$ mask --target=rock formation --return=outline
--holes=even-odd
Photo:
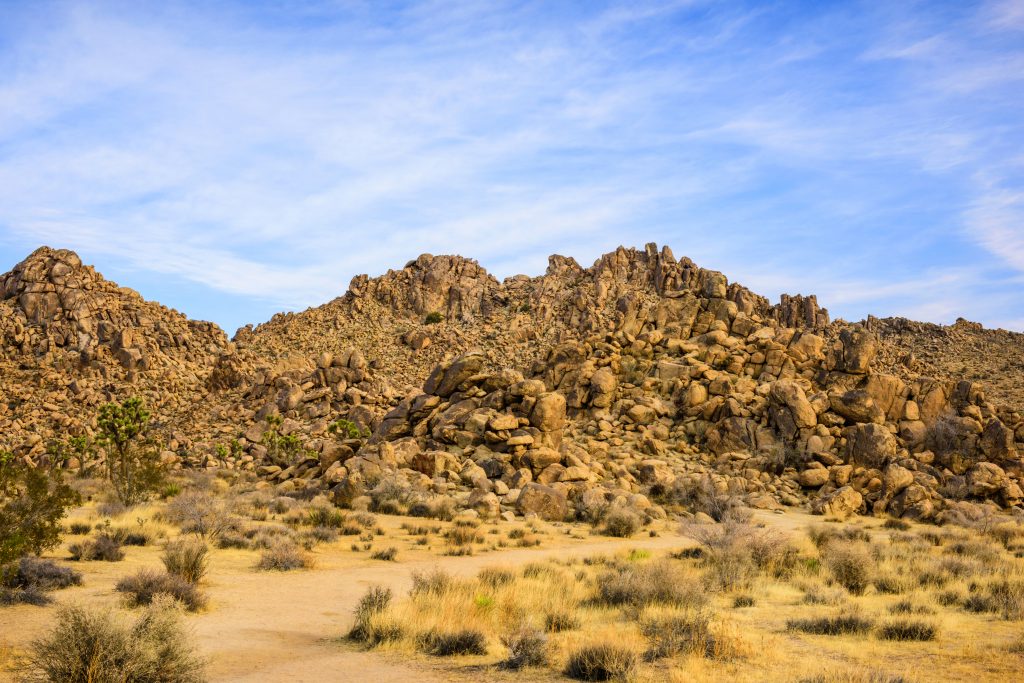
[[[778,305],[663,247],[619,248],[585,269],[568,257],[551,256],[546,274],[497,281],[474,261],[455,256],[422,256],[380,277],[356,276],[344,296],[317,308],[240,329],[231,343],[215,325],[196,322],[104,280],[70,252],[41,248],[0,279],[3,381],[0,388],[0,439],[28,460],[44,457],[49,443],[68,434],[90,434],[95,405],[134,394],[142,395],[155,409],[168,461],[186,467],[243,467],[287,486],[329,488],[338,504],[350,504],[389,478],[425,495],[446,496],[481,515],[524,514],[594,518],[610,506],[628,506],[651,517],[662,516],[671,493],[706,485],[757,506],[804,505],[827,514],[884,513],[923,520],[999,508],[1021,509],[1024,499],[1024,421],[1017,409],[1024,394],[1018,383],[1024,336],[959,323],[949,328],[900,320],[833,321],[813,296],[783,296]],[[305,449],[294,462],[272,462],[264,435],[269,415],[280,419],[280,432],[297,436]],[[1005,368],[992,368],[964,350],[978,348]],[[339,436],[328,428],[340,419],[357,431]],[[993,380],[998,401],[993,403],[980,379]]]

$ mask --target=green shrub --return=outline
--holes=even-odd
[[[132,624],[127,624],[109,611],[95,611],[77,606],[59,607],[56,616],[56,626],[49,634],[33,642],[29,651],[24,679],[32,683],[54,682],[75,683],[123,683],[127,681],[171,683],[200,683],[205,680],[202,661],[197,655],[182,626],[177,611],[170,607],[169,601],[158,601]]]
[[[425,318],[424,322],[431,325],[440,323],[444,320],[444,316],[439,312],[435,311],[427,314]]]
[[[29,465],[5,451],[0,451],[0,567],[7,564],[26,554],[38,554],[59,545],[62,528],[60,523],[68,508],[79,503],[81,499],[78,493],[64,482],[59,470]]]

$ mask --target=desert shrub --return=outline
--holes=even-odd
[[[371,500],[370,507],[371,511],[387,514],[405,514],[416,497],[408,481],[398,475],[390,475],[381,478],[379,482],[368,493]]]
[[[424,320],[425,324],[431,325],[440,323],[444,320],[444,316],[440,312],[434,311],[427,314]]]
[[[84,522],[71,522],[68,527],[68,533],[75,535],[88,535],[92,530],[92,525]]]
[[[122,578],[116,585],[115,590],[125,594],[127,604],[132,607],[151,604],[157,596],[166,595],[179,602],[188,610],[195,611],[203,608],[206,603],[205,596],[191,583],[176,575],[168,573],[162,573],[148,569],[143,569],[133,575]]]
[[[218,537],[215,542],[216,547],[222,549],[249,549],[251,546],[251,542],[243,533],[237,532],[226,532]]]
[[[953,590],[946,590],[940,592],[935,595],[935,601],[942,606],[952,606],[961,604],[965,598],[959,591]]]
[[[305,551],[292,541],[284,540],[279,540],[263,550],[255,568],[259,570],[267,570],[286,571],[312,567],[312,559]]]
[[[21,558],[18,562],[0,571],[0,585],[7,588],[22,589],[34,588],[43,591],[62,589],[82,584],[82,574],[72,569],[58,564],[49,560],[28,556]]]
[[[307,536],[315,542],[318,543],[327,543],[332,542],[338,539],[339,533],[337,529],[331,527],[321,526],[315,526],[307,532]]]
[[[610,605],[625,605],[642,606],[656,604],[671,605],[683,607],[703,607],[708,599],[704,591],[680,571],[677,566],[665,561],[620,565],[598,577],[597,584],[599,602]]]
[[[756,604],[756,600],[753,596],[744,594],[736,596],[733,601],[733,608],[742,608],[751,607]]]
[[[386,561],[395,561],[399,550],[394,546],[376,551],[371,554],[371,559]]]
[[[932,623],[916,620],[899,619],[885,623],[879,629],[879,637],[885,640],[904,641],[927,641],[934,640],[937,634],[937,629]]]
[[[538,629],[529,627],[523,627],[501,637],[501,642],[508,650],[508,656],[499,664],[500,668],[515,670],[532,666],[542,666],[547,663],[548,655],[548,640],[546,635]]]
[[[122,683],[126,681],[173,683],[200,683],[205,680],[202,660],[198,657],[181,624],[178,612],[170,607],[169,601],[158,601],[132,624],[127,624],[108,611],[95,611],[77,606],[62,607],[57,611],[55,628],[48,634],[32,643],[27,659],[25,680],[34,683],[59,681],[69,683]]]
[[[419,639],[419,647],[428,654],[436,656],[477,655],[486,654],[487,650],[486,636],[479,630],[469,628],[452,631],[446,631],[438,629],[433,629],[421,635]]]
[[[702,512],[719,522],[729,519],[739,519],[744,516],[742,510],[742,503],[739,498],[731,494],[718,491],[711,477],[706,476],[696,480],[678,479],[668,496],[669,500],[685,507],[692,512]]]
[[[238,527],[238,520],[231,512],[231,504],[203,491],[188,491],[179,495],[166,505],[163,515],[167,521],[180,527],[182,532],[197,534],[205,538],[216,538],[223,533]]]
[[[628,678],[636,669],[638,662],[637,652],[627,647],[608,643],[603,643],[584,646],[576,649],[570,653],[564,673],[570,678],[583,681],[605,681]]]
[[[754,577],[760,572],[767,573],[777,577],[788,576],[798,564],[798,553],[787,537],[773,530],[757,528],[752,525],[733,521],[714,525],[688,525],[683,531],[701,544],[700,558],[702,566],[706,568],[705,581],[711,586],[726,589],[749,586]]]
[[[374,631],[372,622],[374,618],[388,609],[391,603],[393,595],[389,588],[375,586],[368,589],[366,593],[361,597],[354,611],[355,620],[353,626],[348,635],[350,639],[373,644],[374,636]]]
[[[306,514],[306,520],[309,525],[315,527],[324,527],[332,529],[340,529],[345,525],[346,519],[346,515],[341,511],[337,509],[321,505],[310,507]]]
[[[81,501],[80,495],[64,482],[60,470],[29,465],[5,451],[0,451],[0,567],[26,554],[39,554],[45,550],[56,547],[60,543],[61,519],[65,516],[67,509]]]
[[[842,589],[829,589],[819,584],[812,584],[802,589],[804,590],[803,603],[813,605],[837,605],[846,601],[847,597],[846,592]]]
[[[581,624],[579,616],[568,610],[550,610],[544,614],[544,627],[547,632],[559,632],[575,630],[579,628]]]
[[[31,586],[23,588],[11,588],[0,586],[0,606],[8,606],[20,604],[24,604],[36,606],[44,606],[50,603],[51,599],[43,590]]]
[[[908,599],[903,599],[890,606],[888,611],[892,614],[931,614],[934,610],[922,605],[919,605]]]
[[[633,535],[641,527],[641,519],[637,514],[630,510],[619,507],[613,507],[606,512],[601,521],[600,531],[604,535],[622,538],[627,538]]]
[[[861,634],[869,632],[875,626],[873,621],[855,612],[833,615],[786,620],[787,629],[817,635],[834,635]]]
[[[865,546],[859,543],[853,544],[838,542],[829,542],[822,550],[822,558],[828,568],[833,579],[854,595],[862,595],[871,583],[875,569],[875,562]]]
[[[487,567],[480,570],[477,577],[482,584],[493,588],[497,588],[512,583],[515,579],[516,575],[512,570],[498,567]]]
[[[104,448],[106,459],[106,475],[111,484],[119,502],[128,507],[141,502],[160,489],[164,482],[164,475],[156,445],[146,437],[151,415],[140,398],[132,397],[120,404],[110,403],[103,405],[97,418],[97,424],[100,433],[99,442]]]
[[[963,603],[963,607],[966,611],[979,613],[983,612],[998,613],[1005,620],[1019,620],[1024,618],[1024,582],[1005,579],[993,580],[983,587],[979,586]]]
[[[686,654],[697,654],[701,656],[710,656],[714,649],[714,641],[710,627],[710,615],[705,611],[699,611],[658,615],[641,619],[639,626],[641,632],[647,640],[649,645],[645,657],[652,660]]]
[[[474,527],[456,526],[446,531],[445,537],[449,544],[458,546],[469,545],[475,542],[482,542],[483,539]]]
[[[888,594],[902,594],[911,590],[913,586],[911,582],[903,576],[891,573],[877,575],[872,581],[873,585],[879,593]]]
[[[76,561],[104,561],[113,562],[120,561],[125,557],[120,543],[110,535],[105,533],[101,533],[92,538],[69,546],[70,558]]]
[[[808,536],[814,545],[820,549],[834,542],[842,542],[853,543],[862,541],[870,543],[870,534],[862,528],[851,526],[834,526],[814,525],[807,529]]]
[[[889,518],[883,523],[883,528],[893,530],[905,531],[911,529],[911,524],[901,519],[895,518]]]
[[[410,596],[415,597],[419,595],[441,595],[450,589],[455,584],[455,579],[445,571],[438,568],[434,568],[428,572],[413,571],[412,576],[413,587],[410,590]]]
[[[208,568],[209,554],[209,548],[202,540],[194,538],[182,538],[167,543],[160,557],[168,573],[179,577],[192,584],[197,584],[205,575]]]

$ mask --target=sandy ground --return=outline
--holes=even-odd
[[[470,576],[485,566],[517,566],[542,559],[580,557],[626,549],[669,550],[691,544],[670,526],[654,538],[639,534],[631,539],[614,539],[591,535],[586,527],[574,527],[574,537],[565,533],[567,526],[550,527],[541,547],[501,549],[464,557],[439,556],[437,540],[432,551],[421,549],[399,526],[405,518],[380,516],[379,521],[388,533],[374,547],[399,546],[398,562],[372,561],[367,553],[351,553],[346,539],[316,548],[314,569],[281,573],[253,571],[257,553],[239,550],[215,550],[204,588],[211,602],[206,610],[186,617],[207,662],[211,681],[414,681],[424,683],[457,679],[480,680],[482,672],[471,669],[453,672],[450,663],[436,664],[425,658],[409,659],[378,652],[368,653],[341,639],[351,624],[354,607],[369,585],[390,586],[398,596],[410,588],[412,571],[438,567],[457,575]],[[116,606],[119,602],[114,586],[118,579],[142,567],[161,568],[158,548],[126,548],[126,559],[118,563],[90,562],[76,566],[85,576],[83,586],[53,593],[56,602]],[[52,623],[53,608],[21,606],[0,610],[0,643],[19,649],[47,630]],[[13,680],[11,674],[0,673],[0,680]],[[782,516],[769,516],[778,523],[783,524]],[[486,672],[487,679],[494,680],[494,671]],[[56,551],[54,558],[66,556]]]

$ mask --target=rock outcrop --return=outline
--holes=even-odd
[[[231,343],[215,325],[195,322],[102,279],[70,252],[40,249],[0,279],[3,378],[0,415],[3,445],[30,459],[44,457],[50,441],[67,434],[89,434],[95,405],[132,394],[142,394],[158,413],[167,451],[181,466],[246,468],[288,486],[329,488],[339,504],[351,504],[391,478],[424,495],[445,496],[480,515],[519,514],[592,519],[611,507],[628,506],[649,517],[665,516],[678,492],[704,486],[759,507],[806,504],[824,514],[884,513],[926,520],[1024,504],[1024,425],[1013,380],[997,379],[999,403],[989,400],[985,383],[957,376],[937,340],[976,341],[1022,350],[1021,336],[959,324],[949,329],[904,321],[834,322],[813,296],[784,296],[777,305],[665,248],[619,249],[586,268],[567,257],[551,256],[546,274],[497,281],[474,261],[454,256],[423,256],[378,278],[357,275],[346,294],[323,306],[240,329]],[[303,448],[290,462],[275,461],[265,435],[268,417],[279,418],[281,434],[294,435]]]

